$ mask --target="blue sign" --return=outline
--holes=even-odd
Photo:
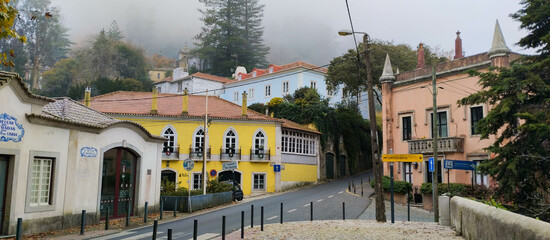
[[[96,148],[92,147],[82,147],[80,151],[81,155],[81,157],[88,157],[95,158],[97,156],[98,150]]]
[[[476,166],[476,165],[474,162],[470,161],[450,160],[444,160],[444,168],[446,169],[450,169],[469,170],[475,170]]]
[[[278,164],[272,166],[274,166],[274,172],[281,172],[281,165],[276,165]]]
[[[25,132],[23,128],[22,124],[17,123],[17,119],[5,113],[1,114],[0,115],[0,141],[6,142],[11,141],[16,142],[20,142]]]
[[[430,157],[429,160],[429,172],[434,172],[434,161],[433,157]]]

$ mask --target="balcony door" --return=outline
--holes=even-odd
[[[116,148],[108,151],[104,154],[103,170],[102,175],[102,185],[100,209],[102,214],[101,217],[104,218],[108,206],[109,210],[110,216],[115,218],[125,216],[129,210],[131,216],[134,203],[136,167],[137,157],[131,152],[123,148]],[[128,203],[132,204],[128,207]]]

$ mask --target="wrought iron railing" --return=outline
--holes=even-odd
[[[179,146],[174,149],[174,147],[163,147],[162,155],[162,159],[179,159]]]
[[[203,159],[203,148],[201,147],[190,147],[189,150],[189,158],[194,159],[199,159],[197,160]],[[206,150],[206,159],[211,159],[211,149],[209,146]]]
[[[233,148],[228,148],[224,149],[220,147],[220,160],[240,160],[241,158],[241,148],[237,149]]]
[[[270,149],[266,150],[262,149],[257,149],[251,148],[250,153],[250,160],[261,161],[270,161]]]

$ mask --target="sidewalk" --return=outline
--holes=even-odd
[[[434,222],[434,216],[432,212],[416,207],[410,206],[410,220],[413,222]],[[395,203],[394,208],[395,221],[407,221],[407,205],[402,205]],[[376,200],[371,196],[372,201],[371,203],[362,215],[357,219],[368,220],[375,220],[375,212]],[[390,222],[391,220],[391,208],[390,201],[384,201],[385,207],[385,212],[387,221]]]

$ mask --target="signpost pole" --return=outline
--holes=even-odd
[[[191,202],[190,194],[191,190],[191,184],[190,171],[188,171],[188,183],[189,181],[188,187],[189,185],[188,192],[188,208],[190,213],[192,213]]]
[[[394,163],[392,162],[390,162],[390,180],[391,198],[391,223],[394,223]]]

